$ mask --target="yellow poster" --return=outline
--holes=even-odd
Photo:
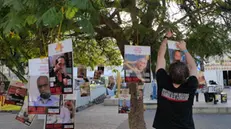
[[[5,104],[5,95],[0,95],[0,111],[19,111],[21,108],[21,106],[18,106],[10,104]]]

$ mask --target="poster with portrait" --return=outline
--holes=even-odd
[[[15,81],[11,82],[7,92],[7,95],[5,100],[5,104],[10,104],[14,105],[21,106],[23,105],[24,99],[27,94],[27,89],[26,89],[24,84],[21,82],[20,82]]]
[[[85,67],[81,65],[80,65],[77,70],[77,78],[82,78],[87,77],[87,71],[86,67]]]
[[[130,99],[131,97],[129,90],[129,88],[121,88],[120,91],[119,98],[122,99]]]
[[[98,70],[100,75],[103,75],[104,73],[104,67],[105,66],[102,65],[98,66]]]
[[[50,114],[46,115],[46,121],[45,119],[46,124],[45,129],[57,129],[55,128],[62,129],[74,129],[75,127],[75,114],[76,100],[72,99],[67,99],[67,97],[63,98],[60,109],[60,114]]]
[[[124,114],[125,114],[130,112],[131,104],[130,103],[130,99],[120,98],[119,97],[118,104],[118,113],[121,114],[119,113]]]
[[[170,64],[171,63],[178,61],[185,62],[186,64],[185,54],[184,56],[183,52],[180,51],[178,47],[177,49],[176,43],[178,42],[172,40],[168,40],[168,51],[170,60]]]
[[[34,114],[28,114],[28,98],[26,95],[24,102],[24,103],[20,111],[17,115],[15,119],[24,124],[28,126],[30,126],[32,123],[36,115]]]
[[[60,103],[60,95],[52,95],[50,91],[49,80],[48,75],[41,75],[37,76],[31,76],[30,79],[29,97],[28,113],[31,114],[59,114],[60,112],[60,107],[59,109]]]
[[[125,82],[141,82],[150,83],[151,81],[150,64],[150,47],[148,46],[139,46],[125,45],[124,62],[125,80]]]
[[[94,71],[94,75],[93,79],[95,80],[99,80],[101,76],[101,75],[100,71],[96,70]]]
[[[21,106],[19,106],[11,104],[6,104],[5,102],[7,95],[7,90],[9,86],[10,82],[11,81],[0,81],[0,111],[19,111],[21,108]]]
[[[72,40],[70,39],[66,39],[68,40],[61,41],[58,43],[50,44],[48,47],[48,51],[49,59],[48,57],[49,63],[49,76],[50,88],[51,94],[55,95],[66,94],[72,94],[73,92],[73,59],[72,50],[73,52],[72,44]]]
[[[88,80],[89,79],[84,78],[86,79],[79,79],[78,86],[79,84],[80,92],[80,96],[82,97],[86,97],[90,96],[90,84]]]
[[[52,95],[50,91],[50,86],[49,79],[48,74],[49,76],[48,59],[49,58],[35,58],[37,59],[33,59],[29,60],[29,77],[30,75],[29,82],[29,87],[28,92],[29,90],[28,107],[28,113],[31,114],[59,114],[60,112],[59,108],[60,104],[60,95]]]

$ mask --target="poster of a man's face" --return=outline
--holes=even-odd
[[[66,129],[66,128],[70,129],[74,129],[75,115],[75,100],[68,100],[64,99],[64,102],[63,100],[60,108],[60,114],[54,114],[50,115],[52,114],[46,116],[46,129],[53,129],[57,128]]]
[[[79,83],[80,85],[80,91],[81,97],[85,97],[90,96],[90,86],[89,82],[88,82],[84,80],[83,80]]]
[[[126,99],[119,99],[119,108],[118,113],[129,113],[130,111],[130,100]]]
[[[57,95],[64,94],[72,94],[73,92],[73,70],[72,45],[72,41],[70,40],[65,40],[60,43],[52,44],[51,43],[48,47],[49,51],[49,59],[48,57],[49,63],[49,76],[50,88],[51,94]]]
[[[151,81],[150,64],[150,47],[148,46],[133,46],[125,45],[125,57],[124,64],[125,78],[125,82],[144,82],[148,83]]]
[[[77,72],[77,78],[82,78],[87,77],[87,69],[83,66],[79,66]]]
[[[28,114],[28,97],[25,97],[24,103],[20,111],[17,115],[15,119],[23,123],[28,126],[30,126],[32,123],[35,117],[35,114]]]
[[[99,80],[101,76],[100,72],[97,70],[94,71],[94,75],[93,79],[95,80]]]
[[[9,87],[7,92],[6,101],[5,99],[5,104],[9,104],[21,106],[23,105],[24,99],[27,93],[27,89],[25,87],[23,83],[19,82],[12,82]]]
[[[59,114],[60,99],[60,95],[51,95],[50,90],[49,84],[49,80],[47,76],[43,75],[39,76],[34,76],[30,77],[30,81],[29,98],[29,105],[28,110],[29,114],[47,114],[45,113],[52,114]]]

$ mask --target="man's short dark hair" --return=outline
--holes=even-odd
[[[185,81],[189,76],[189,70],[187,66],[184,62],[177,61],[173,63],[172,63],[169,68],[169,74],[171,78],[173,83],[177,84],[181,84],[185,82]]]
[[[58,62],[58,59],[62,58],[65,60],[65,57],[64,56],[61,56],[57,57],[57,59],[55,60],[55,64],[59,63]]]

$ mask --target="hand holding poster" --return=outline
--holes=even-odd
[[[183,52],[180,51],[176,44],[177,42],[176,41],[168,40],[168,50],[170,59],[170,63],[172,63],[176,61],[186,62],[185,55],[184,56]]]
[[[150,47],[148,46],[135,46],[125,45],[125,59],[124,63],[125,77],[125,81],[128,82],[143,82],[150,83],[151,79],[150,68]]]
[[[27,93],[27,89],[26,89],[24,84],[20,82],[11,82],[7,92],[6,101],[5,99],[5,104],[9,104],[21,106],[23,105],[24,99]]]
[[[57,43],[51,44],[48,46],[49,54],[49,78],[51,94],[57,94],[55,95],[66,94],[72,94],[73,92],[73,70],[72,51],[72,43],[71,39],[67,39],[69,40],[65,40],[60,43]]]
[[[35,117],[35,115],[33,114],[28,114],[28,98],[26,97],[24,101],[24,105],[22,107],[20,111],[17,115],[15,119],[23,123],[28,126],[30,126],[32,123]]]

